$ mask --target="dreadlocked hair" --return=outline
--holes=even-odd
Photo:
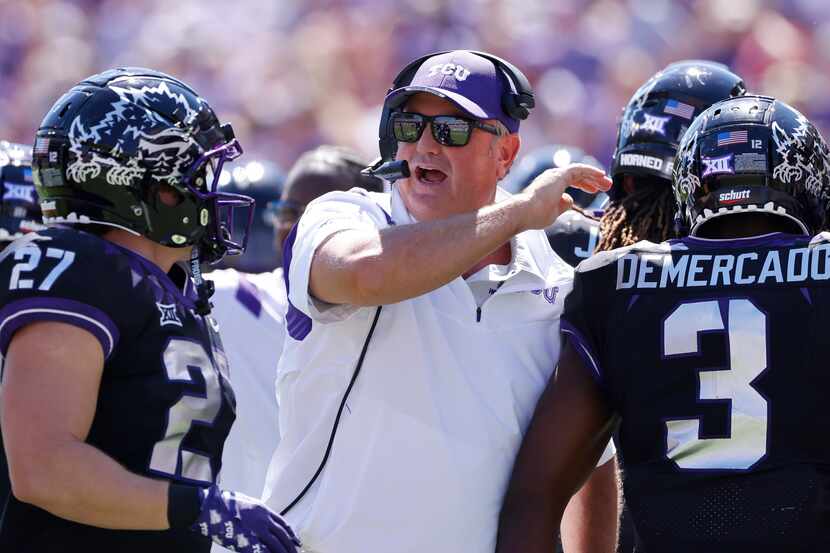
[[[588,211],[579,206],[575,202],[570,209],[575,211],[579,213],[585,217],[594,221],[601,221],[601,219],[595,215],[593,211]]]
[[[631,245],[641,240],[647,240],[658,243],[670,239],[675,235],[674,228],[675,198],[671,187],[663,182],[659,185],[646,185],[607,207],[600,221],[600,240],[595,251],[604,251]]]

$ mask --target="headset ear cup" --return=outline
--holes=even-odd
[[[502,107],[505,113],[514,119],[523,120],[527,119],[530,113],[530,108],[533,108],[535,104],[532,94],[519,94],[508,91],[502,97]]]
[[[521,119],[524,119],[528,117],[531,109],[535,108],[535,98],[532,91],[526,92],[521,92],[516,96],[519,100],[517,103],[521,111],[524,115]]]
[[[527,119],[530,113],[530,110],[533,106],[532,96],[530,104],[520,101],[525,96],[507,92],[502,98],[502,107],[507,115],[515,119],[522,120]]]
[[[397,147],[397,142],[394,138],[391,127],[391,114],[393,110],[387,106],[384,105],[381,116],[381,121],[379,127],[379,148],[381,156],[387,161],[395,158]]]
[[[524,120],[528,118],[530,112],[529,109],[521,105],[516,104],[512,116],[520,120]],[[513,101],[515,104],[515,97]]]
[[[493,55],[477,51],[472,51],[473,53],[481,56],[491,61],[501,72],[512,89],[506,91],[502,97],[502,107],[507,115],[513,118],[520,120],[524,120],[528,118],[531,109],[535,107],[535,100],[532,88],[526,76],[515,66],[503,59]]]

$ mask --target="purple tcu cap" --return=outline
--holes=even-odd
[[[463,49],[430,57],[422,63],[408,85],[394,90],[387,95],[386,100],[390,106],[397,107],[404,103],[408,97],[420,92],[427,92],[449,100],[468,115],[477,119],[495,119],[501,121],[512,134],[519,130],[519,120],[509,116],[502,108],[502,96],[511,86],[507,79],[490,60]]]

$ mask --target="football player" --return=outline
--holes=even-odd
[[[825,407],[830,378],[823,356],[830,303],[830,234],[812,235],[827,226],[830,197],[830,158],[826,144],[814,126],[793,108],[770,97],[746,96],[715,104],[699,116],[681,142],[674,166],[673,190],[688,237],[659,244],[648,242],[597,254],[578,267],[573,291],[566,301],[562,330],[567,342],[557,373],[542,396],[518,457],[501,516],[498,553],[547,551],[567,500],[589,474],[614,426],[619,423],[619,450],[625,461],[624,495],[637,531],[638,551],[727,553],[822,552],[830,541],[830,447],[822,437],[830,430],[830,414]]]
[[[265,161],[254,161],[243,164],[231,171],[225,170],[220,178],[220,191],[250,195],[257,201],[246,250],[243,255],[225,258],[218,266],[223,268],[203,275],[215,285],[215,291],[211,298],[212,314],[218,322],[225,352],[231,369],[230,378],[236,399],[236,419],[224,447],[222,462],[222,485],[258,498],[261,494],[268,462],[278,440],[277,411],[274,387],[276,366],[281,350],[284,331],[284,314],[287,308],[281,274],[275,271],[279,258],[273,247],[273,231],[266,205],[280,197],[285,176],[272,164]]]
[[[713,103],[727,98],[746,94],[745,86],[741,77],[735,74],[722,64],[704,60],[684,60],[669,65],[654,75],[636,91],[623,109],[617,132],[617,142],[612,161],[611,174],[614,184],[609,194],[611,200],[601,215],[598,240],[593,251],[602,251],[633,244],[640,240],[663,241],[675,236],[674,216],[675,212],[674,200],[671,188],[671,168],[680,140],[695,117]],[[629,513],[624,509],[620,550],[627,551],[632,540],[628,523]],[[624,472],[624,459],[620,455],[619,462]]]
[[[574,207],[564,213],[549,227],[545,231],[552,248],[567,263],[574,266],[594,252],[599,238],[599,223],[608,195],[603,192],[591,194],[571,186],[567,191],[574,201]],[[504,179],[503,187],[513,193],[519,192],[546,169],[564,167],[573,163],[581,163],[593,166],[605,171],[604,167],[593,157],[580,148],[562,144],[556,144],[540,148],[523,157],[517,164],[516,168]]]
[[[32,176],[31,163],[32,150],[31,146],[13,143],[0,140],[0,250],[12,241],[29,232],[43,229],[41,222],[41,213]]]
[[[250,274],[271,272],[281,265],[281,259],[277,250],[274,246],[274,233],[272,217],[268,206],[280,199],[284,186],[286,175],[274,162],[262,159],[239,164],[232,169],[223,170],[219,183],[219,191],[250,196],[255,200],[255,207],[244,254],[236,256],[227,256],[215,266],[218,270],[230,268],[240,272]],[[247,221],[236,219],[233,231],[240,232]]]
[[[641,240],[660,242],[674,237],[674,200],[671,188],[671,168],[680,140],[695,117],[715,102],[745,94],[746,88],[742,79],[723,64],[704,60],[684,60],[669,65],[654,75],[636,91],[623,110],[617,133],[617,142],[612,161],[611,174],[614,185],[609,192],[610,202],[602,215],[597,252],[633,244]]]
[[[26,233],[44,228],[40,225],[41,215],[31,171],[31,147],[0,140],[0,253],[13,240]],[[7,499],[10,489],[7,466],[2,443],[2,433],[0,433],[0,513]]]
[[[243,271],[245,267],[255,268],[265,265],[271,257],[281,253],[282,242],[309,202],[330,191],[357,187],[376,192],[382,191],[382,181],[375,177],[360,175],[367,163],[350,150],[331,146],[321,146],[302,155],[291,169],[284,183],[280,182],[281,199],[268,205],[267,220],[273,236],[267,242],[272,251],[250,257],[250,250],[239,259],[249,258],[238,268],[215,271],[205,275],[215,283],[216,291],[212,298],[215,316],[219,323],[227,357],[232,368],[231,379],[237,399],[237,418],[226,443],[223,458],[223,484],[248,494],[258,496],[262,493],[269,462],[279,440],[278,413],[275,391],[276,370],[284,339],[287,298],[281,267],[271,271],[255,273]],[[276,182],[270,180],[265,183],[272,194],[278,191]],[[264,199],[268,193],[260,189],[257,199]]]
[[[0,254],[0,280],[9,284],[0,290],[0,353],[4,357],[2,425],[13,491],[0,526],[0,551],[47,553],[84,550],[130,552],[207,552],[212,541],[244,551],[294,552],[298,543],[288,525],[257,500],[216,487],[223,444],[234,418],[234,397],[227,380],[227,364],[208,306],[209,286],[201,279],[199,265],[242,250],[245,239],[228,234],[233,211],[252,207],[251,198],[216,191],[222,165],[242,153],[229,125],[221,125],[209,105],[184,83],[164,74],[141,68],[118,68],[87,78],[63,95],[43,119],[33,150],[33,174],[45,223],[62,226],[24,235]],[[178,263],[190,260],[191,275]]]
[[[223,169],[219,184],[220,192],[250,195],[256,202],[245,253],[238,256],[227,256],[217,265],[218,269],[204,275],[216,287],[211,299],[212,315],[218,322],[236,401],[236,419],[223,448],[221,481],[223,486],[254,497],[261,496],[268,463],[279,439],[277,406],[274,385],[277,361],[281,352],[284,333],[284,315],[287,307],[281,275],[275,267],[279,264],[279,257],[273,246],[273,230],[267,206],[280,197],[285,176],[274,164],[264,160],[255,160],[239,165],[232,170]],[[233,222],[237,227],[248,224],[247,218]],[[214,543],[213,552],[229,551]]]
[[[368,165],[355,151],[338,146],[322,145],[303,154],[296,162],[289,172],[283,193],[280,201],[270,206],[274,221],[276,246],[281,251],[285,240],[307,205],[313,200],[326,193],[337,190],[347,191],[353,188],[361,188],[370,192],[383,192],[383,181],[378,178],[361,172]]]

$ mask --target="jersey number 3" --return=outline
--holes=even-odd
[[[764,457],[767,451],[767,429],[768,407],[766,399],[751,384],[767,367],[767,338],[766,315],[747,299],[727,300],[723,314],[718,301],[705,301],[680,304],[664,322],[663,355],[667,357],[699,355],[699,333],[727,331],[729,362],[725,370],[699,370],[699,402],[715,401],[728,402],[730,410],[730,436],[722,438],[700,438],[700,418],[667,419],[667,455],[680,469],[747,470]]]

